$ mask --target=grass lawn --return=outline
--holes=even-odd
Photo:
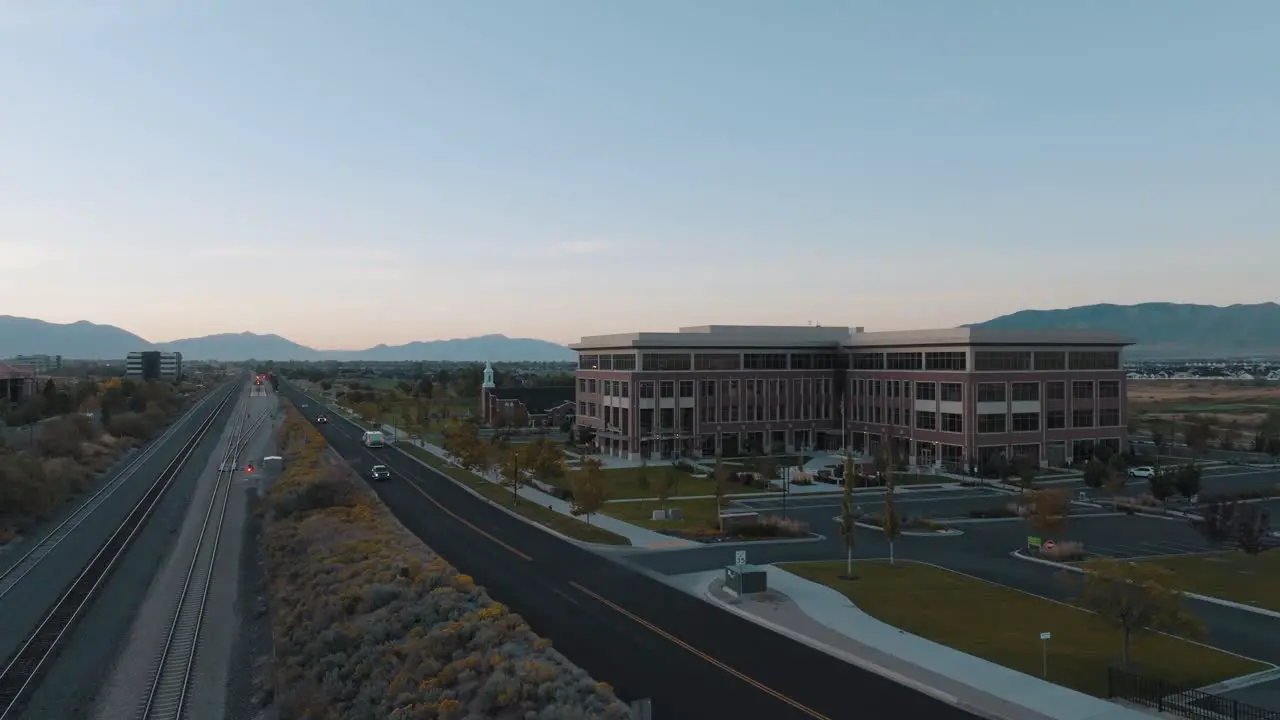
[[[485,497],[510,509],[522,516],[570,537],[587,542],[616,545],[630,545],[630,540],[624,537],[569,516],[564,515],[524,499],[513,505],[511,492],[499,485],[485,480],[466,470],[453,466],[434,455],[412,444],[400,442],[396,446],[478,492]]]
[[[1041,632],[1051,632],[1048,680],[1101,698],[1107,695],[1107,665],[1119,660],[1121,633],[1091,613],[932,566],[901,561],[892,566],[882,561],[861,561],[855,567],[856,581],[841,580],[845,562],[785,563],[784,569],[840,591],[867,613],[903,630],[1036,677],[1042,677]],[[1265,665],[1168,636],[1146,633],[1134,634],[1130,658],[1140,671],[1184,686],[1197,687],[1265,669]]]
[[[1270,610],[1280,611],[1280,551],[1265,552],[1251,557],[1237,551],[1153,559],[1140,562],[1152,563],[1168,569],[1175,574],[1170,581],[1173,587],[1193,593],[1217,597]]]
[[[719,520],[714,499],[670,500],[664,505],[668,509],[679,508],[682,512],[682,519],[678,521],[652,521],[652,511],[664,508],[657,501],[613,502],[606,503],[602,512],[612,517],[638,526],[656,530],[670,529],[689,530],[712,529],[718,527]]]
[[[667,472],[667,466],[651,466],[646,469],[648,481],[648,488],[643,487],[640,482],[641,473],[638,468],[626,468],[604,469],[602,475],[608,499],[642,498],[654,496],[653,487],[661,474]],[[682,496],[714,495],[714,482],[710,477],[698,478],[684,471],[678,471],[678,480],[671,490],[671,497]],[[726,495],[748,493],[763,493],[768,491],[731,482],[727,484]],[[565,488],[572,488],[574,477],[579,470],[570,469],[566,476],[552,481],[555,485]]]

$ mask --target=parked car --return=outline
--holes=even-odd
[[[372,467],[370,474],[371,479],[375,481],[383,481],[391,479],[391,474],[389,468],[383,465],[376,465]]]
[[[1133,467],[1128,470],[1129,477],[1145,479],[1153,477],[1155,473],[1154,468],[1149,466],[1139,466],[1137,467]]]

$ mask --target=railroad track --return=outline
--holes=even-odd
[[[0,672],[0,720],[12,720],[17,717],[21,704],[38,683],[41,675],[55,657],[62,642],[72,630],[110,574],[124,556],[137,534],[216,421],[223,409],[236,393],[227,392],[209,415],[201,421],[195,432],[100,549],[44,617],[38,626]]]
[[[183,715],[189,688],[198,653],[202,628],[235,470],[240,455],[267,414],[263,414],[251,422],[247,414],[238,422],[220,464],[213,492],[203,520],[200,532],[164,645],[157,660],[152,683],[138,713],[140,720],[179,720]]]
[[[14,563],[0,573],[0,600],[7,595],[55,549],[121,487],[184,425],[186,420],[196,414],[199,409],[211,402],[216,392],[205,397],[185,415],[169,427],[162,435],[151,442],[146,449],[85,501],[69,516],[51,530]]]

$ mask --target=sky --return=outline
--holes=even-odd
[[[0,314],[115,324],[155,342],[221,332],[272,332],[317,348],[351,348],[490,333],[572,342],[585,335],[718,323],[860,325],[870,330],[955,326],[1026,308],[1163,301],[1227,304],[1274,300],[1280,248],[1280,4],[1270,0],[1077,0],[1069,3],[1008,0],[768,0],[470,0],[0,0]]]

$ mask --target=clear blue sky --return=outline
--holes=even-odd
[[[275,332],[316,347],[353,347],[494,332],[569,341],[581,335],[708,323],[850,324],[879,329],[949,326],[1029,307],[1165,300],[1222,304],[1273,299],[1280,244],[1280,3],[1186,0],[989,1],[701,0],[487,2],[310,0],[0,0],[0,313],[117,324],[153,340],[244,330]]]

